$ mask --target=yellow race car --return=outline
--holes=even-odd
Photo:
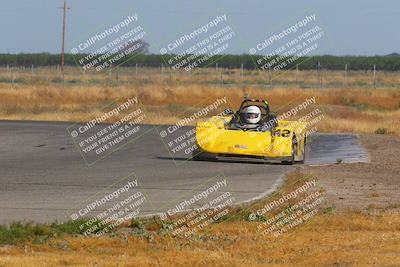
[[[270,111],[269,105],[267,101],[258,99],[244,99],[238,111],[226,110],[220,114],[199,122],[196,124],[196,142],[197,148],[193,152],[193,160],[213,160],[222,159],[247,160],[278,161],[284,164],[292,164],[296,162],[304,162],[305,158],[306,136],[306,123],[298,121],[278,121],[276,114]],[[242,117],[249,109],[259,111],[259,117],[256,124],[246,123],[246,118]]]

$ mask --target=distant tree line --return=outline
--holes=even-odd
[[[320,56],[301,57],[281,69],[296,68],[296,64],[300,70],[316,69],[319,61],[322,69],[331,70],[343,70],[346,64],[349,70],[364,70],[373,69],[374,63],[377,70],[385,70],[396,71],[400,70],[400,55],[394,54],[384,56],[332,56],[328,55]],[[38,66],[54,66],[60,63],[60,54],[54,54],[45,53],[27,54],[23,53],[21,54],[0,54],[0,66],[21,66],[30,67],[31,65]],[[266,62],[263,56],[258,55],[252,56],[244,54],[242,55],[220,55],[211,57],[199,67],[214,67],[217,62],[220,68],[235,68],[254,69],[261,66],[256,61]],[[167,61],[177,55],[164,55],[164,56],[153,54],[137,54],[130,56],[129,60],[124,59],[122,66],[134,66],[137,64],[142,67],[160,67],[163,63],[165,67],[168,65]],[[76,56],[80,58],[87,55],[79,55],[65,54],[65,65],[76,66]]]

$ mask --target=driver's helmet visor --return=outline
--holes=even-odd
[[[254,113],[246,113],[246,115],[245,115],[247,119],[254,119],[258,118],[258,115],[260,114]]]

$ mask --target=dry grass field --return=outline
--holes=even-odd
[[[195,240],[178,239],[169,237],[157,237],[152,241],[142,237],[137,237],[121,234],[114,237],[93,238],[71,237],[60,240],[54,240],[45,245],[31,244],[19,247],[12,247],[0,249],[0,266],[159,266],[398,266],[400,262],[400,256],[398,252],[399,242],[400,218],[389,213],[383,214],[372,218],[365,215],[354,213],[345,214],[323,215],[317,217],[311,222],[280,238],[265,238],[255,234],[256,225],[248,222],[223,223],[211,226]]]
[[[315,96],[317,104],[324,112],[325,117],[318,127],[318,131],[353,132],[371,133],[375,132],[400,134],[400,74],[396,72],[379,72],[377,76],[377,89],[372,87],[372,77],[370,72],[350,72],[344,82],[343,71],[326,71],[322,74],[323,88],[319,88],[318,78],[315,71],[284,71],[272,74],[272,87],[269,83],[268,73],[259,71],[246,71],[221,69],[217,72],[213,69],[200,69],[189,73],[181,72],[172,72],[168,69],[148,69],[140,68],[136,74],[135,68],[127,68],[115,69],[111,72],[93,73],[83,73],[77,68],[66,68],[64,85],[61,81],[60,73],[57,69],[43,68],[32,71],[28,69],[0,69],[0,119],[17,120],[86,121],[102,113],[102,107],[111,102],[136,96],[146,107],[151,123],[164,124],[177,122],[183,112],[190,110],[207,96],[212,99],[226,96],[231,106],[237,107],[245,93],[257,98],[267,98],[274,111],[283,112],[288,107],[288,103],[296,103]]]

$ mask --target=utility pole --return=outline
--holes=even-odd
[[[320,61],[318,61],[317,70],[318,81],[320,86],[321,89],[322,87],[322,79],[321,66]]]
[[[112,63],[110,64],[109,73],[109,80],[111,84],[112,81]]]
[[[218,64],[217,62],[215,66],[216,72],[216,76],[217,84],[219,79],[218,74],[219,71]],[[222,78],[222,75],[221,76]]]
[[[376,66],[374,63],[373,68],[373,86],[375,90],[376,87]]]
[[[63,21],[62,36],[62,40],[61,57],[61,69],[63,78],[63,84],[64,82],[64,60],[65,42],[65,37],[66,19],[66,10],[71,8],[68,8],[66,2],[66,1],[64,1],[63,10]]]

